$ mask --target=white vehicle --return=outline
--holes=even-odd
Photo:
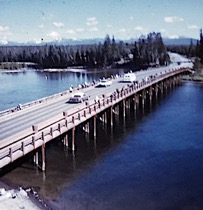
[[[97,87],[106,87],[111,85],[112,83],[112,81],[111,80],[103,79],[101,81],[100,79],[99,85],[98,83]]]
[[[85,93],[81,92],[78,92],[76,93],[70,98],[68,102],[71,103],[81,103],[88,100],[89,98]]]
[[[125,73],[123,78],[123,82],[132,82],[136,81],[136,77],[135,73],[130,73],[132,72],[128,73]]]

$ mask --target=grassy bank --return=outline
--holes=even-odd
[[[193,75],[186,75],[182,77],[182,80],[192,81],[199,82],[203,82],[203,75],[199,74],[195,74]]]

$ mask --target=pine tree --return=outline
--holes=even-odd
[[[203,39],[202,28],[200,31],[200,35],[199,48],[199,57],[202,64],[203,64]]]

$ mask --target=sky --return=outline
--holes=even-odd
[[[162,37],[173,38],[185,37],[199,39],[200,30],[203,26],[203,0],[0,0],[0,44],[6,44],[10,41],[23,43],[30,42],[40,43],[42,42],[59,41],[63,39],[72,39],[76,40],[85,39],[104,38],[108,35],[116,40],[127,40],[133,38],[138,38],[142,35],[146,35],[151,32],[160,32]]]

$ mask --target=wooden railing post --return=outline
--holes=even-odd
[[[36,147],[35,140],[35,136],[32,136],[32,143],[34,147],[35,150]]]
[[[38,125],[32,125],[32,129],[35,135],[38,131]]]
[[[67,118],[68,117],[68,113],[69,112],[65,111],[63,113],[64,118]]]
[[[59,132],[61,135],[61,124],[59,122],[58,127]]]
[[[11,151],[9,151],[10,155],[11,162],[13,162],[13,151],[12,146],[9,150]]]
[[[22,150],[24,156],[25,154],[25,145],[23,141],[22,143]]]

